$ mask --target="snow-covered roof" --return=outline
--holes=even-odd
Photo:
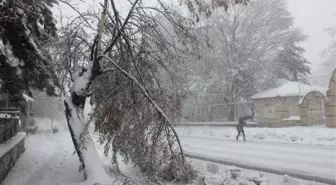
[[[9,114],[4,113],[0,113],[0,118],[11,118],[11,115]]]
[[[25,100],[25,101],[30,102],[34,102],[34,99],[29,96],[25,94],[22,94],[22,95]]]
[[[290,82],[292,81],[285,83],[282,85],[276,88],[270,89],[259,93],[252,96],[252,99],[271,98],[276,97],[289,97],[304,96],[308,93],[314,91],[320,92],[325,95],[327,91],[328,88],[319,86],[313,86],[305,84],[298,82]]]

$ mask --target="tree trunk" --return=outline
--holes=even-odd
[[[229,106],[229,116],[228,117],[229,121],[234,121],[235,115],[235,106],[236,105],[232,104],[230,105]]]
[[[66,108],[65,112],[71,136],[77,153],[81,164],[80,170],[83,170],[85,180],[91,179],[94,180],[100,180],[100,177],[106,173],[102,164],[99,156],[97,152],[92,139],[88,130],[86,130],[86,125],[84,117],[84,106],[86,98],[81,98],[77,96],[71,97],[65,100],[65,108]]]
[[[208,111],[208,115],[209,121],[208,119],[209,122],[214,121],[213,118],[213,111],[214,109],[210,106],[209,105]]]
[[[51,115],[51,130],[52,132],[54,127],[53,124],[53,117]]]
[[[65,105],[65,113],[67,120],[68,125],[74,146],[80,161],[80,171],[83,171],[85,180],[96,180],[107,179],[107,175],[100,160],[100,158],[97,152],[87,127],[84,116],[84,108],[88,92],[88,87],[92,80],[93,62],[86,66],[76,72],[73,81],[74,81],[71,90],[71,96],[66,99],[64,103]]]
[[[251,112],[253,115],[254,111],[254,106],[252,102],[250,106],[251,106]],[[254,121],[254,115],[251,120],[252,121]]]
[[[293,81],[298,82],[298,76],[296,72],[294,72],[293,75]]]

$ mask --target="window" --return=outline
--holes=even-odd
[[[258,120],[259,116],[258,115],[258,111],[255,111],[255,114],[253,119],[255,120],[253,121]]]
[[[264,108],[263,112],[264,116],[264,118],[274,118],[275,116],[275,111],[273,107],[269,106],[265,107],[267,108]]]

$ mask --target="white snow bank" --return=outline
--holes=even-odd
[[[25,94],[22,94],[22,95],[26,102],[34,102],[34,99],[31,97]]]
[[[0,144],[0,157],[1,157],[9,151],[14,147],[23,139],[26,137],[26,133],[24,132],[20,132],[18,133],[10,139],[4,143],[2,144]]]
[[[0,118],[4,118],[7,119],[11,118],[15,119],[19,119],[19,116],[17,115],[12,116],[12,115],[5,113],[0,113]]]
[[[207,171],[203,173],[204,177],[204,183],[207,185],[221,185],[225,184],[230,185],[240,184],[251,185],[259,185],[261,184],[266,185],[270,184],[270,181],[265,178],[262,173],[256,172],[247,172],[237,168],[220,168],[220,170],[217,174],[210,173]]]
[[[282,121],[292,121],[301,120],[300,116],[291,116],[287,118],[282,119],[284,120]]]
[[[0,118],[7,118],[5,119],[11,118],[11,115],[9,114],[4,113],[0,113]]]
[[[296,82],[288,82],[276,88],[270,89],[259,93],[252,96],[252,99],[270,98],[277,97],[284,97],[299,96],[304,96],[308,93],[314,91],[320,92],[325,95],[328,89],[324,87],[307,85],[302,83]]]
[[[232,166],[228,166],[210,162],[193,159],[192,158],[191,163],[204,179],[201,181],[205,181],[206,185],[254,185],[258,184],[261,185],[314,185],[323,185],[320,183],[312,182],[294,178],[286,175],[284,176],[267,173],[256,171],[243,169]],[[214,166],[218,169],[218,173],[213,173],[208,171],[208,166]],[[197,184],[202,184],[198,182]]]
[[[336,128],[329,128],[322,126],[314,126],[310,127],[298,126],[299,127],[275,128],[244,128],[246,137],[247,140],[268,142],[289,143],[301,144],[318,145],[327,145],[336,146]],[[176,127],[177,132],[182,136],[188,136],[205,137],[225,139],[235,140],[237,132],[235,127],[200,127],[196,126],[190,127],[184,127]]]

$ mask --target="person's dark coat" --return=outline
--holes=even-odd
[[[243,131],[243,128],[246,124],[246,120],[252,119],[254,115],[253,113],[251,116],[246,116],[239,118],[237,128],[238,131]]]

